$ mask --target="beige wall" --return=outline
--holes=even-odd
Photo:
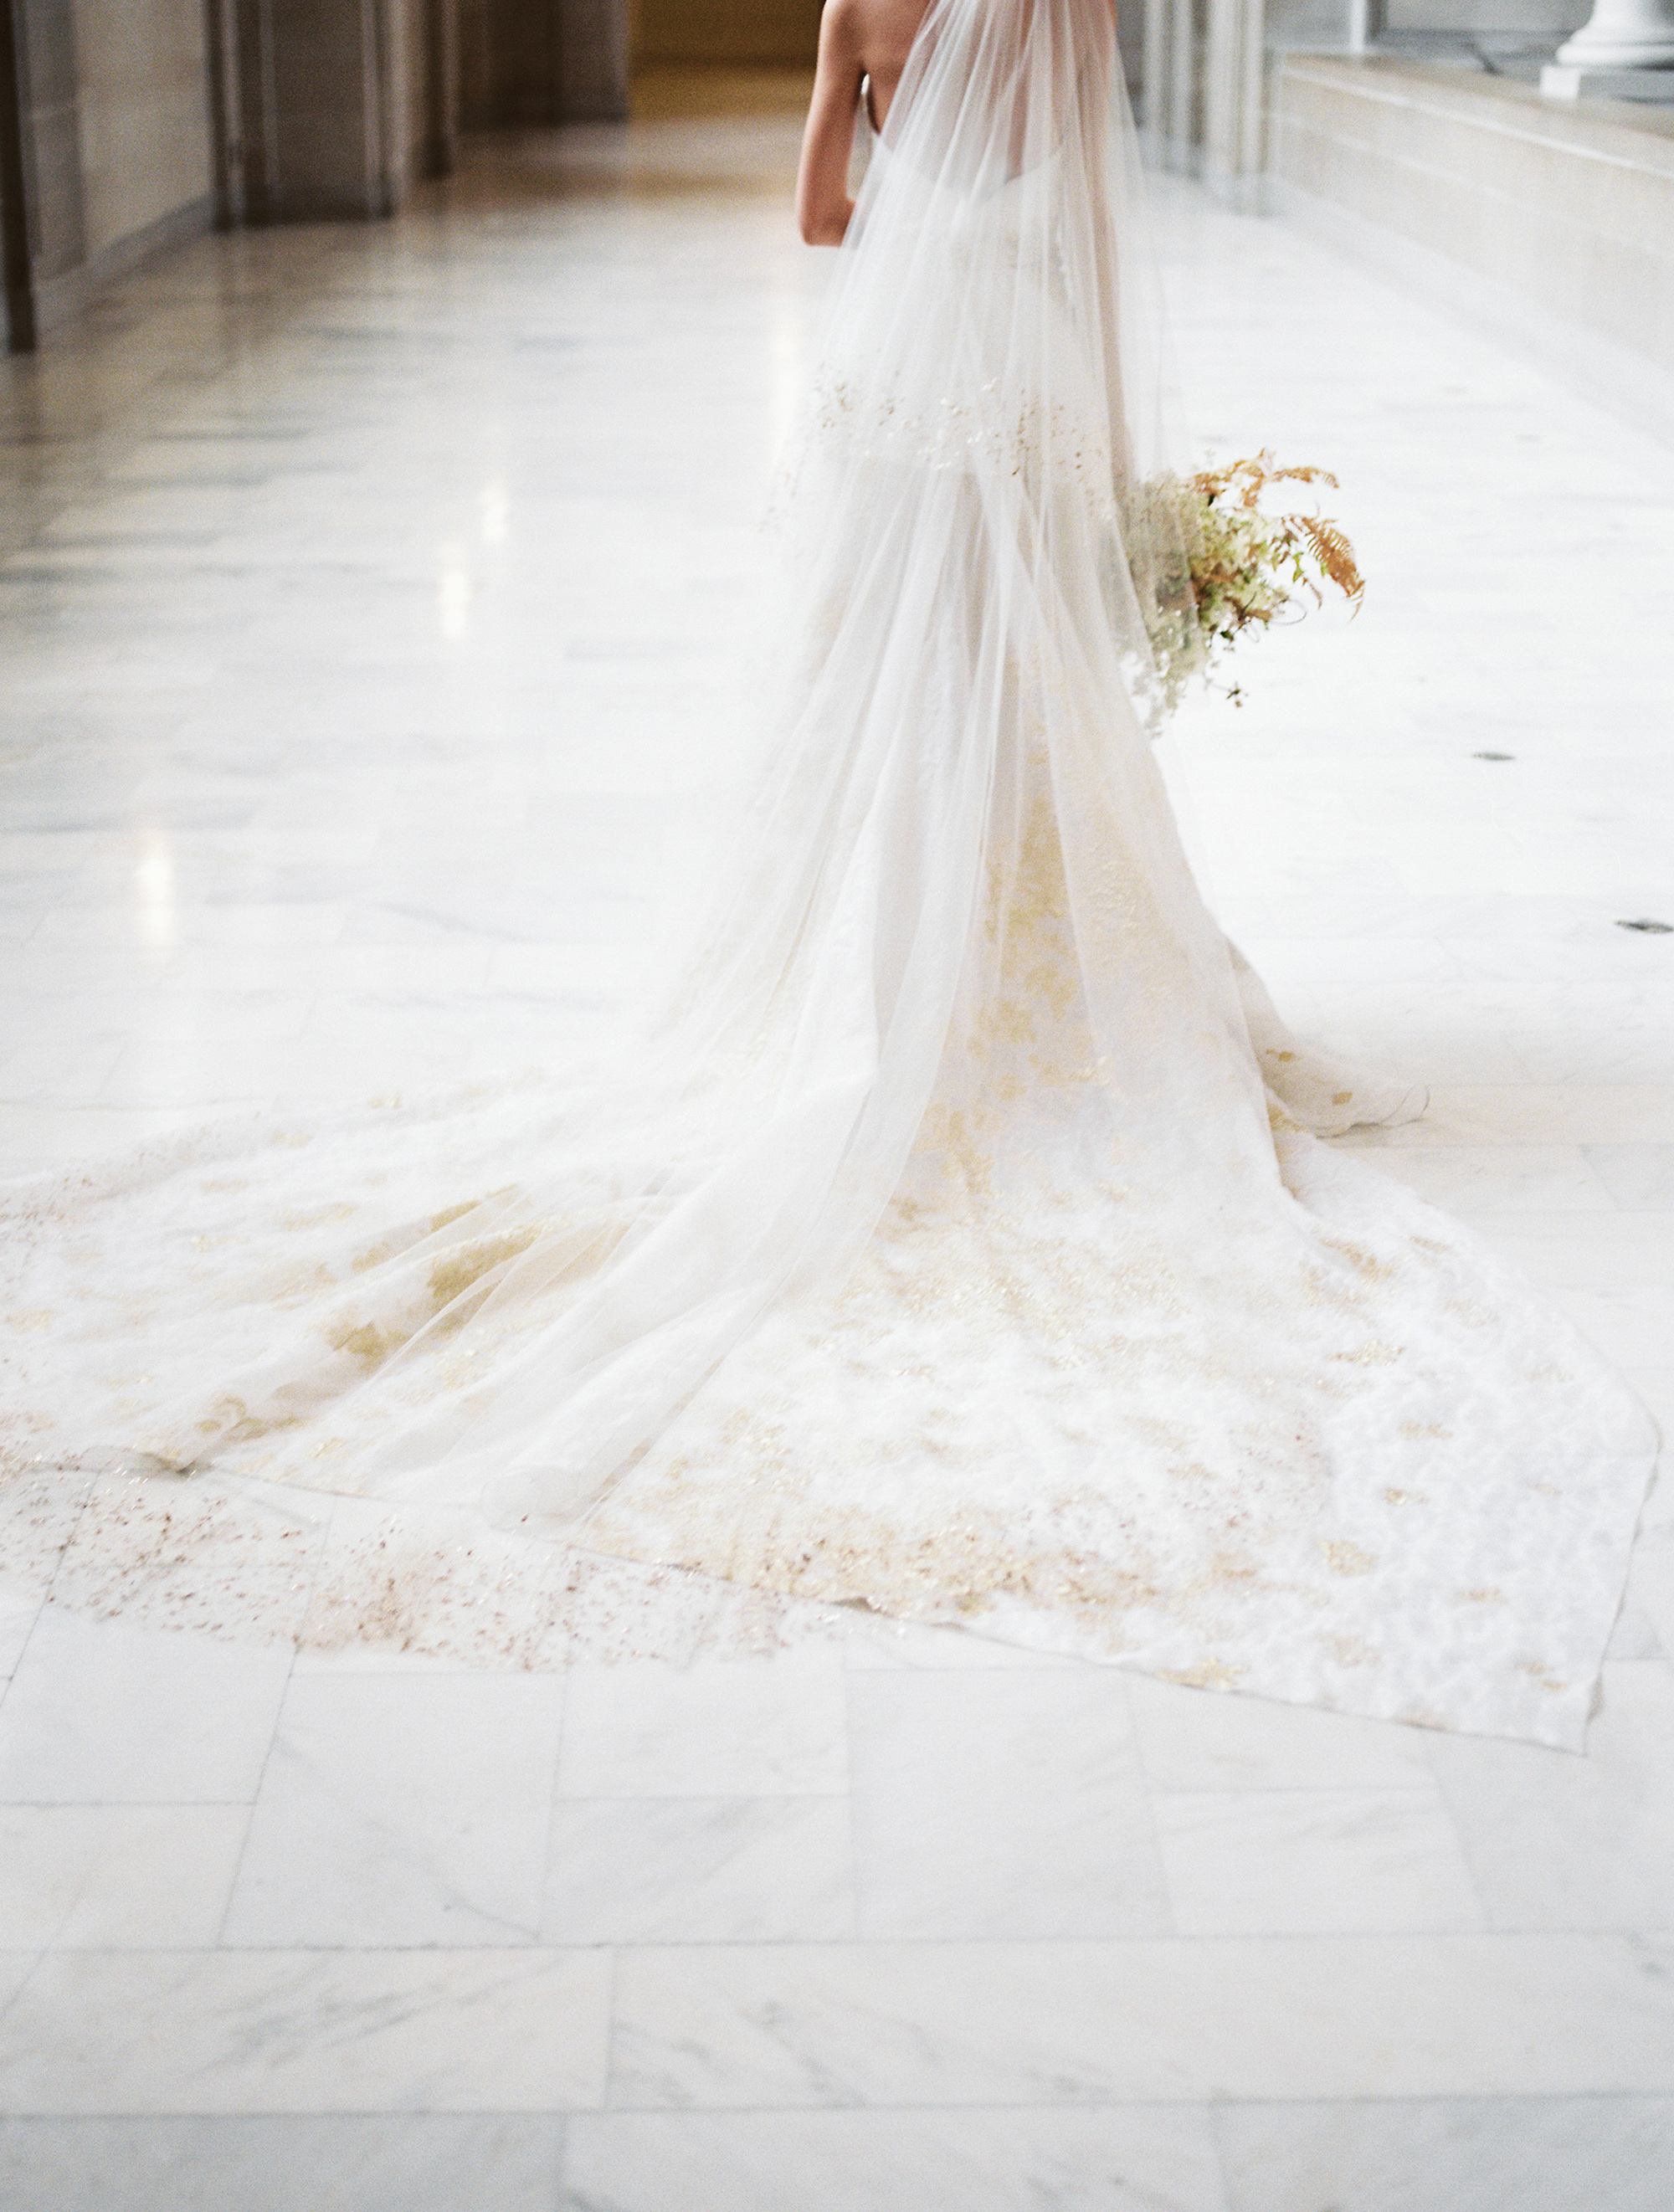
[[[1398,239],[1460,271],[1466,282],[1520,300],[1553,322],[1582,331],[1662,372],[1674,372],[1674,111],[1609,101],[1550,101],[1520,82],[1385,60],[1290,56],[1277,70],[1272,88],[1271,161],[1281,209],[1295,215],[1334,213]]]
[[[202,0],[74,0],[86,249],[88,259],[210,192],[212,183],[207,101],[205,27]]]
[[[1586,21],[1592,11],[1592,0],[1382,0],[1385,27],[1400,34],[1423,32],[1499,34],[1505,44],[1519,44],[1522,33],[1531,44],[1557,40],[1564,33]],[[1268,42],[1282,49],[1344,49],[1348,44],[1350,0],[1264,0]]]
[[[1386,21],[1391,30],[1448,30],[1504,33],[1527,31],[1532,42],[1540,40],[1549,33],[1555,39],[1586,21],[1592,11],[1591,0],[1386,0]]]
[[[636,66],[677,63],[808,64],[813,60],[818,40],[820,0],[637,0],[634,60]]]

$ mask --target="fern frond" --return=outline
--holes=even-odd
[[[1316,465],[1275,465],[1270,449],[1263,448],[1260,453],[1196,475],[1191,480],[1193,486],[1208,499],[1220,498],[1236,485],[1239,490],[1238,506],[1246,508],[1255,507],[1265,486],[1285,482],[1324,483],[1336,488],[1338,481],[1330,471]]]
[[[1146,615],[1162,711],[1172,710],[1190,676],[1206,672],[1241,634],[1266,628],[1303,592],[1321,605],[1324,584],[1340,591],[1357,614],[1367,589],[1348,537],[1337,521],[1315,514],[1271,514],[1260,504],[1266,488],[1281,483],[1337,485],[1334,473],[1314,464],[1279,466],[1270,448],[1183,479],[1164,475],[1146,483],[1134,542],[1155,538],[1154,610]]]
[[[1366,588],[1349,542],[1341,526],[1332,520],[1317,516],[1297,514],[1283,516],[1282,520],[1306,540],[1320,572],[1347,598],[1357,611]]]
[[[1338,480],[1331,471],[1315,465],[1298,465],[1275,468],[1267,472],[1266,482],[1295,481],[1306,483],[1321,482],[1339,489]]]

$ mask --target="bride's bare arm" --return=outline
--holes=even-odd
[[[856,12],[847,0],[829,0],[822,15],[816,79],[801,150],[797,190],[797,217],[802,239],[810,245],[839,245],[845,234],[854,204],[848,193],[848,174],[862,76]]]

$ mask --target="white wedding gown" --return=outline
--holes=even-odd
[[[1137,187],[1106,0],[934,0],[837,266],[819,387],[786,504],[783,652],[766,762],[694,961],[658,1021],[606,1066],[425,1103],[216,1127],[7,1194],[8,1456],[26,1468],[104,1445],[393,1501],[480,1503],[497,1523],[607,1554],[1127,1664],[1175,1680],[1579,1746],[1656,1446],[1645,1412],[1543,1296],[1443,1216],[1318,1139],[1419,1103],[1304,1052],[1208,915],[1185,863],[1147,737],[1147,605],[1167,594],[1170,549],[1148,537],[1135,489],[1166,468],[1154,315],[1136,234]]]

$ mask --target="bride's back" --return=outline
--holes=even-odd
[[[852,49],[855,52],[869,86],[868,100],[874,127],[881,128],[898,88],[914,40],[932,0],[828,0],[828,11],[844,19]]]

